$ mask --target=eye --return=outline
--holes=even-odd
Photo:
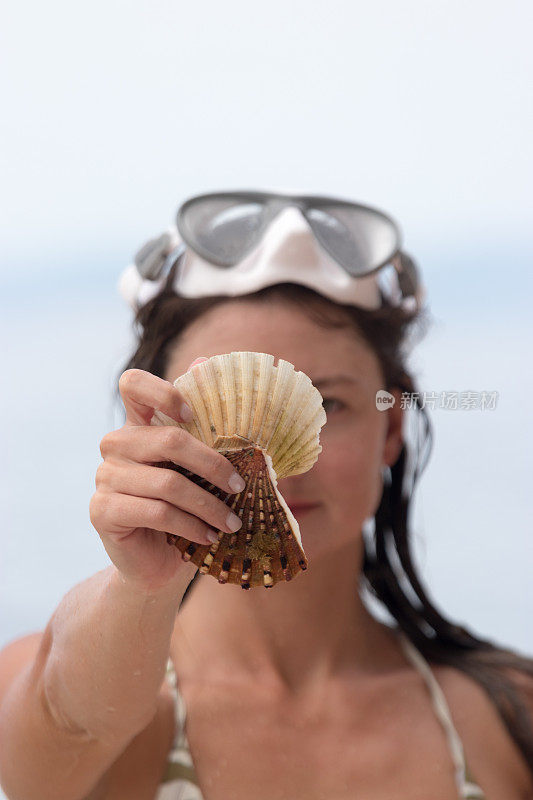
[[[335,398],[323,398],[323,404],[324,410],[328,413],[326,406],[328,403],[339,404],[343,408],[345,404],[341,401]]]

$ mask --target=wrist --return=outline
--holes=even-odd
[[[108,581],[113,587],[117,587],[120,592],[134,601],[156,603],[160,601],[168,604],[174,601],[178,607],[185,592],[197,570],[195,565],[184,564],[185,569],[181,570],[172,580],[164,584],[154,585],[149,585],[125,575],[113,565],[109,568]]]

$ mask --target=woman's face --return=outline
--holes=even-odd
[[[369,346],[351,330],[321,327],[295,306],[278,303],[245,302],[228,300],[205,313],[188,327],[171,352],[165,379],[172,381],[185,372],[192,361],[201,356],[209,357],[234,351],[253,351],[273,354],[275,366],[281,358],[293,364],[295,369],[305,372],[322,394],[327,420],[320,432],[322,451],[313,467],[304,474],[286,477],[278,481],[278,488],[288,503],[309,502],[317,503],[318,507],[295,515],[299,524],[306,553],[311,558],[345,545],[361,533],[363,521],[374,514],[382,494],[382,465],[394,463],[400,450],[402,414],[397,393],[395,406],[385,411],[376,409],[376,391],[386,388],[378,360]]]

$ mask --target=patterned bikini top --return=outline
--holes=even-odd
[[[178,688],[176,674],[170,657],[167,663],[166,678],[173,690],[176,720],[176,733],[167,760],[166,768],[156,796],[154,800],[204,800],[197,778],[189,747],[185,728],[186,718],[186,710],[183,698]],[[466,761],[461,740],[454,726],[446,699],[427,661],[402,631],[397,631],[404,651],[407,657],[422,676],[428,689],[435,712],[444,729],[453,765],[459,800],[486,800],[485,793],[473,779]]]

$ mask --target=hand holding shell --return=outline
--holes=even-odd
[[[195,563],[201,572],[214,576],[222,583],[236,583],[247,589],[257,586],[273,587],[278,581],[290,580],[307,566],[298,523],[276,486],[279,478],[307,472],[316,461],[322,449],[318,435],[327,418],[321,394],[304,372],[296,371],[290,362],[280,359],[276,368],[273,355],[248,351],[238,351],[212,357],[194,366],[174,382],[193,412],[191,423],[179,423],[159,411],[154,412],[151,425],[177,425],[220,452],[231,462],[247,484],[242,492],[231,495],[179,465],[169,462],[160,465],[177,471],[223,500],[244,522],[236,533],[219,532],[219,541],[209,547],[167,532],[167,541],[181,551],[183,559]]]

